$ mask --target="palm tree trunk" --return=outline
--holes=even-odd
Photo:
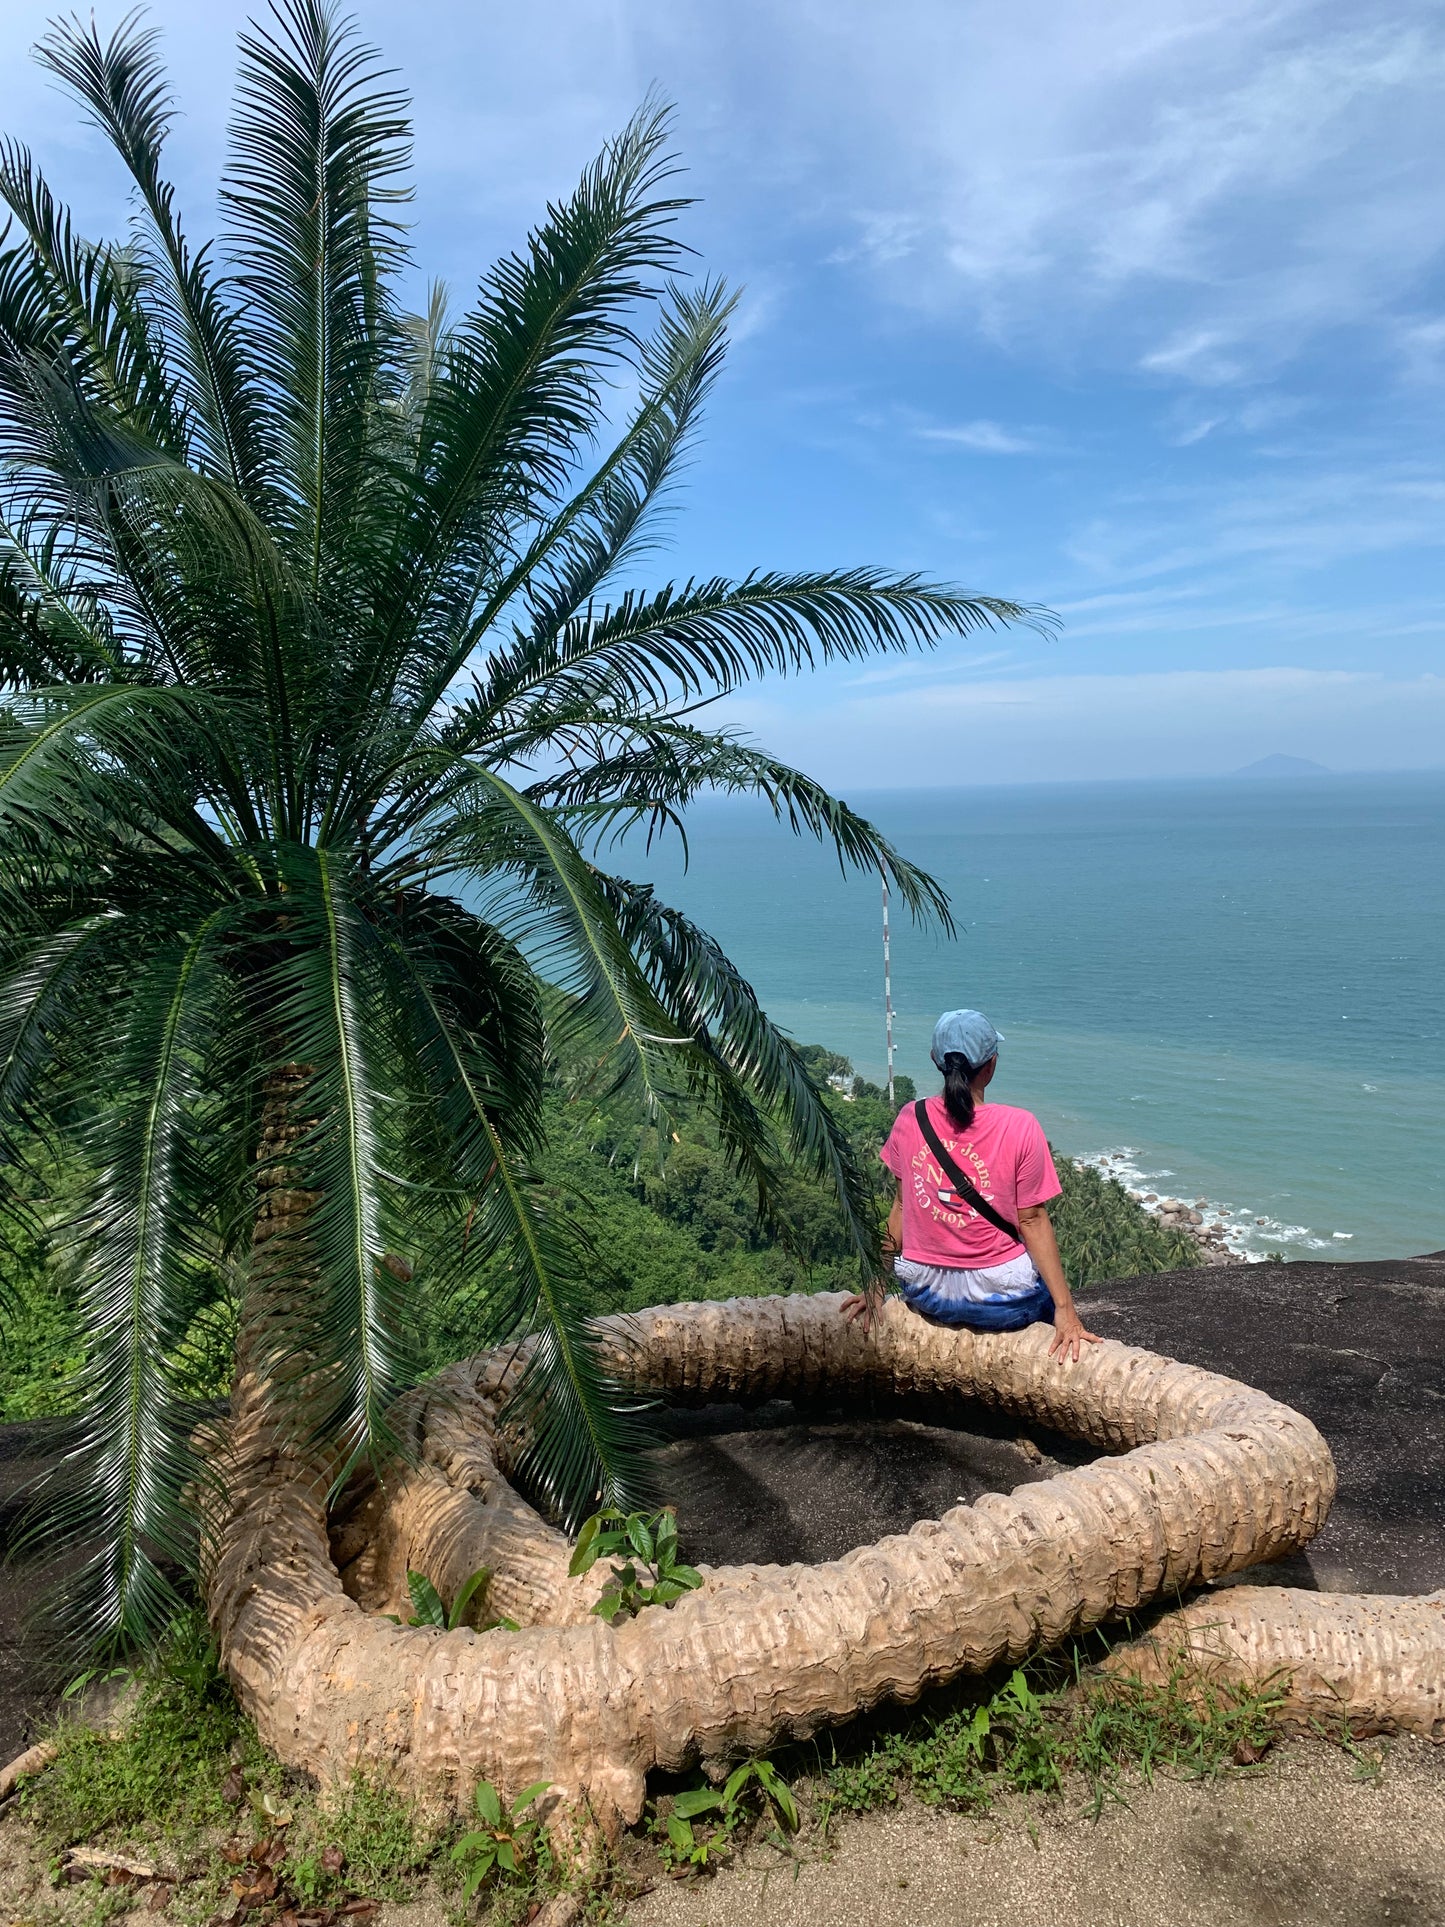
[[[412,1564],[454,1591],[458,1576],[522,1548],[521,1580],[504,1579],[532,1621],[517,1633],[397,1627],[345,1594],[328,1541],[323,1485],[296,1456],[244,1461],[211,1582],[211,1606],[226,1665],[262,1738],[288,1763],[327,1779],[360,1767],[395,1777],[416,1795],[462,1803],[481,1777],[512,1794],[536,1779],[550,1782],[555,1826],[589,1816],[609,1832],[641,1815],[647,1772],[765,1751],[892,1697],[913,1700],[926,1686],[1029,1654],[1152,1600],[1304,1546],[1325,1521],[1335,1476],[1325,1441],[1304,1417],[1239,1383],[1108,1341],[1071,1366],[1049,1356],[1045,1328],[1001,1337],[937,1328],[890,1302],[869,1337],[841,1320],[837,1295],[677,1306],[604,1322],[616,1376],[684,1401],[756,1401],[793,1392],[964,1396],[1087,1441],[1106,1456],[815,1567],[713,1569],[698,1592],[613,1627],[586,1612],[561,1563],[559,1537],[517,1499],[498,1504],[505,1450],[500,1420],[515,1359],[488,1357],[452,1368],[430,1386],[416,1426],[418,1461],[375,1510],[373,1578]],[[1387,1717],[1407,1726],[1428,1699],[1427,1669],[1417,1660],[1402,1681],[1362,1619],[1361,1676],[1378,1684]]]

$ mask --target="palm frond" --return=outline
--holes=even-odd
[[[137,265],[122,252],[85,242],[76,235],[70,213],[58,204],[27,149],[13,140],[0,141],[0,191],[28,244],[31,270],[56,329],[55,348],[63,346],[73,372],[119,414],[134,421],[144,435],[177,454],[184,454],[184,430],[173,385],[166,369],[160,339],[139,298]]]
[[[719,578],[667,587],[651,595],[630,592],[600,612],[574,616],[554,634],[523,634],[486,664],[471,704],[459,705],[459,722],[474,720],[480,730],[524,732],[540,719],[544,705],[671,705],[680,699],[712,699],[765,672],[788,674],[826,662],[856,660],[878,653],[902,654],[951,634],[964,635],[1017,622],[1046,623],[1044,613],[999,598],[972,596],[919,578],[869,568],[818,574],[759,572],[736,582]]]
[[[66,1630],[116,1649],[156,1635],[180,1607],[168,1566],[190,1564],[193,1540],[181,1491],[200,1471],[190,1442],[196,1415],[176,1390],[165,1360],[182,1335],[177,1311],[190,1300],[187,1270],[214,1258],[207,1207],[212,1191],[205,1165],[209,1132],[201,1128],[197,1070],[216,1011],[217,938],[226,913],[219,913],[188,939],[156,944],[144,977],[132,984],[118,1015],[118,1089],[97,1086],[98,1115],[86,1138],[99,1180],[71,1235],[83,1262],[82,1322],[88,1349],[80,1383],[81,1410],[56,1499],[44,1515],[45,1550],[77,1543],[88,1550],[81,1572],[65,1579]]]
[[[103,914],[46,935],[23,952],[0,980],[0,1151],[14,1159],[21,1154],[18,1140],[33,1131],[38,1121],[29,1107],[29,1095],[48,1058],[51,1033],[74,1006],[70,993],[77,977],[118,937],[118,919]]]
[[[254,26],[241,37],[242,56],[225,192],[254,365],[261,374],[275,456],[297,503],[292,539],[294,562],[313,590],[339,592],[359,518],[376,512],[369,494],[385,476],[369,458],[377,408],[390,365],[399,360],[399,333],[388,282],[404,258],[401,225],[389,209],[408,196],[400,183],[409,162],[410,134],[405,95],[385,86],[375,55],[324,0],[272,0],[269,26]]]
[[[530,236],[525,251],[504,258],[482,281],[477,302],[448,333],[417,429],[408,505],[400,516],[383,598],[390,615],[378,643],[359,666],[367,688],[389,687],[418,638],[435,629],[448,652],[480,596],[511,570],[523,531],[566,495],[576,451],[599,423],[606,373],[641,346],[633,313],[685,251],[667,229],[684,201],[662,191],[673,167],[665,154],[667,112],[649,105],[607,147],[567,201],[549,207],[547,221]]]
[[[114,678],[123,667],[123,645],[115,634],[105,602],[84,562],[52,525],[37,532],[39,539],[32,544],[28,528],[0,519],[0,688],[23,689]]]
[[[533,1050],[541,1047],[539,1013],[523,989],[519,958],[494,930],[456,907],[423,935],[409,918],[407,941],[388,946],[396,1006],[406,1011],[422,1082],[428,1168],[434,1186],[445,1176],[450,1202],[433,1253],[432,1289],[468,1303],[479,1346],[530,1339],[530,1354],[513,1409],[530,1436],[518,1473],[556,1516],[573,1528],[599,1500],[618,1504],[638,1496],[641,1431],[621,1392],[601,1367],[582,1280],[589,1252],[578,1220],[531,1174],[522,1147],[537,1144],[536,1063],[529,1089],[515,1089],[528,1031]],[[495,1017],[500,1006],[520,1006],[499,1036]]]
[[[792,1155],[836,1190],[865,1278],[877,1275],[879,1227],[872,1195],[858,1167],[847,1134],[829,1110],[793,1043],[767,1019],[753,990],[714,940],[679,912],[660,903],[652,889],[614,876],[597,881],[662,1001],[724,1075],[713,1077],[714,1095],[729,1078],[755,1094],[787,1130]],[[766,1147],[751,1135],[747,1119],[739,1114],[737,1130],[723,1140],[736,1160],[745,1152],[744,1167],[756,1178],[766,1178]]]
[[[161,173],[161,153],[174,110],[157,49],[159,34],[132,12],[103,44],[95,22],[58,21],[39,45],[39,58],[80,100],[91,118],[110,140],[134,181],[149,223],[149,243],[143,258],[151,269],[150,290],[164,334],[174,393],[184,407],[188,434],[200,465],[225,478],[257,509],[265,502],[268,483],[255,393],[239,318],[211,271],[205,247],[193,254],[174,210],[174,190]]]
[[[703,791],[759,795],[795,835],[805,833],[833,844],[841,867],[885,874],[916,919],[935,919],[948,935],[955,934],[947,894],[936,880],[903,858],[890,841],[874,826],[812,778],[727,732],[707,732],[671,719],[646,720],[630,730],[603,714],[589,735],[595,752],[527,788],[528,797],[560,812],[575,835],[618,837],[644,823],[650,836],[665,826],[675,827],[686,841],[682,810]],[[576,725],[568,724],[553,734],[566,740]],[[622,740],[611,752],[605,746],[609,737]]]
[[[395,1178],[386,1165],[388,1067],[372,931],[357,901],[355,872],[343,852],[287,851],[286,945],[269,978],[264,1021],[291,1063],[305,1068],[295,1102],[307,1129],[285,1152],[288,1185],[311,1200],[298,1226],[268,1244],[267,1265],[284,1271],[292,1286],[270,1334],[266,1365],[278,1393],[313,1446],[322,1441],[340,1455],[342,1479],[360,1454],[381,1454],[392,1442],[385,1415],[412,1370],[403,1280],[385,1260],[397,1251]]]
[[[727,322],[736,300],[721,283],[710,283],[694,293],[673,285],[666,293],[658,328],[640,351],[641,398],[626,428],[608,456],[558,512],[547,519],[515,563],[489,591],[458,636],[428,667],[413,706],[420,715],[428,715],[513,599],[524,595],[532,628],[549,634],[588,600],[621,567],[646,549],[645,527],[673,477],[725,355]]]
[[[469,878],[488,897],[483,908],[526,949],[534,964],[566,993],[555,1020],[558,1053],[591,1047],[601,1067],[614,1066],[618,1084],[636,1083],[650,1112],[664,1111],[671,1082],[666,1054],[689,1040],[677,1033],[637,965],[593,870],[554,815],[531,802],[495,770],[475,764],[470,795],[452,795],[446,821],[434,827],[428,859],[441,871]]]

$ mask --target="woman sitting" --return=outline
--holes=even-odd
[[[1056,1327],[1050,1351],[1077,1360],[1082,1345],[1100,1341],[1082,1325],[1064,1275],[1047,1205],[1061,1190],[1043,1129],[1031,1112],[986,1100],[1002,1038],[977,1010],[944,1013],[934,1030],[930,1055],[944,1076],[943,1094],[903,1108],[880,1155],[901,1186],[889,1215],[885,1254],[895,1254],[894,1271],[902,1297],[912,1310],[935,1322],[997,1332],[1015,1331],[1040,1320]],[[843,1314],[872,1323],[871,1294],[848,1299]]]

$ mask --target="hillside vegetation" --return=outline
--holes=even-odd
[[[630,1102],[603,1100],[564,1078],[548,1097],[551,1130],[542,1169],[558,1203],[585,1232],[585,1288],[598,1312],[689,1300],[856,1288],[858,1277],[839,1210],[822,1183],[791,1174],[763,1214],[755,1190],[730,1170],[713,1124],[697,1114],[662,1141]],[[64,1167],[52,1165],[31,1181],[25,1211],[9,1213],[0,1244],[0,1282],[7,1288],[0,1343],[0,1416],[9,1421],[65,1411],[68,1378],[81,1358],[74,1279],[60,1271],[44,1230],[66,1214]],[[1065,1267],[1075,1290],[1104,1279],[1183,1268],[1199,1261],[1192,1241],[1157,1224],[1115,1181],[1055,1154],[1064,1195],[1052,1207]],[[224,1282],[197,1280],[197,1312],[175,1364],[185,1388],[201,1396],[222,1393],[229,1368],[233,1315]],[[879,1216],[887,1210],[890,1180],[876,1157],[895,1115],[884,1090],[855,1078],[850,1096],[830,1091],[827,1102],[844,1124],[865,1168],[874,1174]],[[427,1362],[435,1368],[474,1349],[480,1320],[474,1298],[439,1303],[428,1298],[424,1265],[416,1273]],[[814,1045],[805,1052],[816,1077],[851,1078],[847,1059]],[[914,1096],[910,1080],[898,1079],[897,1106]]]

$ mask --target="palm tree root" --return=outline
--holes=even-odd
[[[239,1402],[230,1444],[229,1511],[213,1538],[208,1598],[225,1665],[263,1740],[287,1763],[327,1779],[358,1769],[394,1778],[421,1799],[463,1801],[483,1777],[511,1793],[538,1779],[551,1782],[554,1824],[590,1823],[610,1834],[641,1815],[647,1773],[758,1753],[962,1674],[982,1671],[1306,1544],[1324,1524],[1336,1481],[1328,1446],[1305,1417],[1241,1383],[1112,1341],[1091,1348],[1073,1365],[1048,1356],[1048,1328],[998,1336],[934,1327],[890,1301],[868,1337],[841,1318],[836,1294],[673,1306],[601,1321],[608,1368],[627,1384],[681,1402],[759,1402],[779,1396],[969,1397],[1026,1425],[1054,1428],[1104,1455],[1049,1480],[988,1496],[823,1565],[706,1569],[701,1590],[611,1625],[591,1613],[604,1573],[568,1578],[569,1542],[526,1504],[506,1476],[524,1445],[505,1420],[523,1352],[492,1353],[448,1369],[398,1411],[410,1461],[328,1517],[326,1480]],[[1352,1601],[1326,1664],[1298,1594],[1242,1588],[1207,1602],[1213,1625],[1237,1613],[1246,1656],[1275,1672],[1308,1660],[1337,1685],[1367,1674],[1372,1706],[1411,1723],[1422,1694],[1374,1683],[1421,1667],[1419,1644],[1429,1634],[1436,1684],[1421,1690],[1439,1723],[1440,1602],[1413,1619]],[[404,1610],[406,1570],[423,1570],[448,1597],[480,1566],[492,1570],[489,1609],[522,1629],[450,1632],[395,1624],[382,1615]]]

